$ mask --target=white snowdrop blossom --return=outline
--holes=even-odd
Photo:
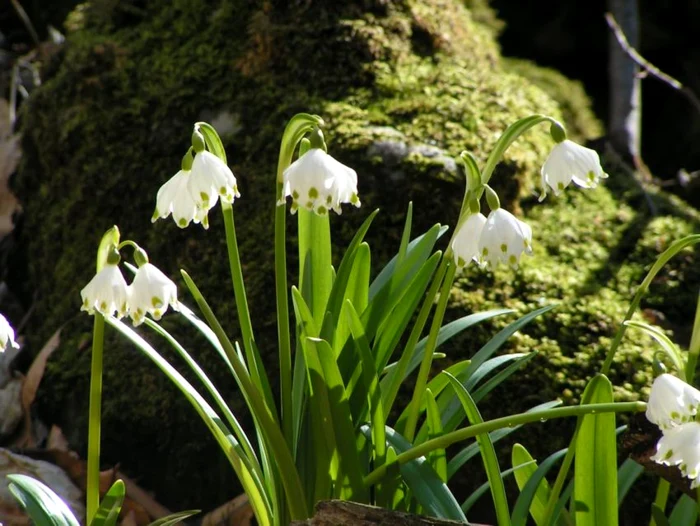
[[[151,263],[146,263],[138,268],[133,281],[129,288],[129,313],[134,326],[140,325],[144,320],[146,313],[150,313],[155,320],[159,320],[167,310],[169,304],[175,311],[179,310],[176,285],[161,271]]]
[[[165,218],[171,214],[176,224],[181,228],[186,228],[193,220],[196,224],[201,222],[204,228],[208,228],[208,221],[207,214],[209,209],[198,208],[197,203],[190,191],[188,184],[192,176],[190,170],[180,170],[159,189],[156,200],[156,208],[151,220],[154,222],[160,218]]]
[[[541,170],[542,190],[540,201],[545,199],[548,185],[555,195],[559,195],[572,181],[579,186],[585,188],[595,188],[600,180],[608,177],[601,166],[599,156],[597,152],[567,139],[556,144],[550,153]]]
[[[117,265],[110,264],[106,264],[81,291],[82,303],[81,309],[92,315],[96,310],[106,316],[112,315],[116,312],[118,318],[123,317],[128,311],[129,290],[122,274]]]
[[[494,268],[500,261],[516,268],[522,253],[531,254],[532,231],[529,225],[520,220],[504,209],[500,208],[491,211],[483,227],[478,243],[478,257],[481,262],[489,262]]]
[[[453,251],[455,262],[459,268],[465,267],[473,260],[479,261],[479,249],[478,244],[482,231],[487,219],[482,213],[471,214],[464,222],[463,222],[455,236],[451,246]]]
[[[357,175],[355,171],[339,162],[319,148],[312,148],[288,167],[283,174],[283,193],[278,205],[283,205],[287,197],[292,197],[291,213],[295,213],[299,207],[314,211],[320,215],[326,215],[331,208],[340,215],[341,211],[341,203],[350,203],[357,207],[361,206],[357,190]]]
[[[696,488],[700,483],[700,429],[700,423],[694,422],[688,422],[663,430],[663,435],[657,445],[657,453],[650,458],[657,463],[672,466],[678,466],[682,474],[692,480],[690,488]]]
[[[237,180],[228,166],[215,155],[204,150],[195,155],[191,170],[191,175],[187,183],[188,188],[199,209],[209,211],[217,202],[218,198],[227,203],[232,203],[236,197],[240,197],[237,186]]]
[[[647,419],[658,426],[663,430],[669,429],[673,427],[693,420],[700,405],[700,391],[671,374],[662,374],[655,379],[652,386],[646,413]]]
[[[8,346],[9,346],[18,350],[19,346],[15,340],[15,334],[13,328],[4,316],[0,313],[0,352],[4,352]]]

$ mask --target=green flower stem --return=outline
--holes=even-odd
[[[641,412],[646,410],[646,402],[624,402],[622,403],[610,403],[579,405],[518,414],[499,418],[456,430],[413,447],[397,456],[394,462],[382,465],[367,475],[364,479],[365,485],[369,487],[377,483],[396,465],[401,465],[426,455],[437,449],[443,449],[457,442],[499,429],[550,419],[569,417],[597,413],[618,413]]]
[[[265,396],[267,404],[271,408],[275,407],[268,381],[265,372],[261,369],[262,363],[254,343],[255,339],[247,299],[235,228],[232,204],[221,202],[224,220],[228,257],[236,305],[243,342],[243,346],[252,380]]]
[[[290,165],[297,145],[305,135],[324,123],[320,117],[306,114],[297,114],[290,120],[285,129],[282,140],[279,154],[276,181],[275,242],[275,267],[276,301],[280,375],[281,418],[284,436],[290,451],[293,445],[292,377],[291,340],[289,318],[289,306],[286,257],[286,206],[280,206],[279,202],[283,196],[283,173]]]
[[[456,268],[447,257],[443,257],[437,275],[446,274],[441,287],[440,294],[423,357],[415,385],[403,434],[408,441],[412,442],[414,438],[421,404],[425,391],[439,332],[441,327],[454,278]]]
[[[413,352],[418,342],[433,305],[436,294],[447,269],[447,265],[441,265],[435,275],[431,284],[430,288],[423,301],[421,308],[414,324],[405,348],[398,363],[396,368],[392,373],[395,380],[390,383],[390,388],[385,392],[383,412],[386,416],[390,414],[395,400],[401,385],[403,377],[413,355]]]
[[[100,444],[101,430],[101,414],[102,380],[104,336],[104,329],[105,323],[102,314],[96,312],[94,318],[89,401],[89,415],[86,487],[86,523],[90,523],[95,515],[99,505]]]
[[[519,120],[508,127],[498,140],[487,160],[481,175],[481,181],[484,185],[488,183],[493,172],[496,166],[509,146],[522,134],[531,128],[543,122],[549,122],[561,127],[560,123],[551,117],[544,115],[536,114]],[[481,196],[481,192],[479,192],[479,197]]]
[[[620,344],[627,329],[626,321],[630,320],[640,304],[641,299],[648,289],[655,276],[668,261],[683,249],[700,242],[700,234],[696,234],[687,236],[675,242],[660,255],[637,290],[630,305],[625,317],[619,327],[612,343],[600,372],[607,375],[608,374],[616,351]],[[697,315],[696,317],[696,326],[697,324]]]
[[[695,373],[699,355],[700,355],[700,295],[699,293],[691,339],[688,351],[688,355],[686,369],[686,381],[689,383],[694,384]]]

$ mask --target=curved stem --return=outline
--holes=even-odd
[[[86,484],[86,521],[89,525],[97,510],[99,505],[100,444],[101,430],[101,410],[103,355],[104,337],[104,319],[102,314],[96,312],[94,318],[89,399],[89,418]]]
[[[400,465],[426,455],[432,451],[445,448],[454,443],[502,428],[515,426],[543,420],[575,416],[596,413],[614,413],[641,412],[646,410],[646,402],[625,402],[623,403],[607,403],[582,405],[551,409],[513,415],[492,420],[457,430],[427,441],[413,447],[397,456],[394,462],[380,466],[365,477],[364,482],[366,486],[374,485],[382,479],[394,465]]]
[[[670,259],[683,249],[696,243],[700,242],[700,234],[696,234],[687,236],[675,242],[660,255],[637,290],[630,305],[625,317],[620,325],[608,352],[601,370],[601,374],[608,374],[616,351],[620,344],[627,329],[626,321],[630,320],[638,307],[644,294],[648,289],[652,281],[656,275]]]

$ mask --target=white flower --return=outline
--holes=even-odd
[[[319,148],[313,148],[290,165],[283,174],[283,195],[278,204],[284,205],[286,197],[292,196],[291,212],[294,213],[300,207],[315,211],[317,214],[324,215],[332,208],[336,213],[341,214],[341,203],[351,203],[357,207],[361,206],[357,191],[357,175],[355,171],[339,162]]]
[[[240,197],[235,176],[226,164],[214,154],[204,150],[195,155],[191,170],[191,176],[188,181],[188,188],[198,207],[208,212],[216,203],[218,198],[227,203],[232,203],[236,197]]]
[[[157,199],[156,208],[151,220],[154,222],[160,218],[165,218],[172,213],[173,218],[176,224],[181,228],[187,227],[192,220],[195,223],[202,223],[203,227],[208,229],[208,219],[207,217],[208,209],[199,209],[195,200],[190,192],[188,183],[192,177],[190,170],[180,170],[160,188],[157,194]]]
[[[478,244],[484,225],[487,220],[483,214],[477,213],[469,216],[462,224],[456,234],[452,243],[452,248],[455,261],[459,268],[463,267],[469,264],[472,259],[479,261],[479,249]]]
[[[652,386],[646,413],[647,419],[658,426],[663,430],[669,429],[674,426],[691,421],[696,414],[700,403],[700,391],[671,374],[662,374],[655,379]]]
[[[19,346],[15,340],[15,335],[14,331],[12,327],[4,316],[0,313],[0,352],[4,352],[7,347],[10,346],[18,350]]]
[[[556,196],[569,185],[571,181],[583,188],[595,188],[600,180],[609,176],[602,169],[598,153],[591,149],[579,145],[569,140],[565,140],[556,144],[541,169],[542,188],[541,201],[546,195],[548,185]]]
[[[700,483],[698,479],[700,475],[700,423],[694,422],[688,422],[663,431],[663,435],[657,445],[657,453],[650,459],[661,464],[672,466],[678,466],[683,475],[692,479],[691,488],[696,488]]]
[[[111,315],[116,312],[119,318],[124,316],[128,310],[128,298],[129,294],[127,285],[117,265],[105,264],[104,268],[94,276],[90,282],[82,289],[81,294],[83,303],[81,309],[86,311],[90,314],[94,314],[96,310],[107,316]]]
[[[144,320],[145,314],[150,313],[154,319],[159,320],[166,311],[169,304],[175,311],[179,310],[176,285],[161,271],[151,263],[145,263],[138,269],[130,287],[129,310],[134,326],[141,324]]]
[[[478,244],[479,258],[482,262],[486,261],[495,267],[500,261],[513,267],[517,267],[521,253],[532,254],[531,246],[532,234],[530,226],[519,220],[505,209],[499,208],[490,213],[483,227]]]

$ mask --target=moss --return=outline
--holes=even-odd
[[[49,364],[40,395],[42,413],[64,427],[75,447],[85,448],[89,318],[77,315],[79,289],[91,276],[95,248],[102,233],[117,221],[125,238],[133,238],[148,250],[152,261],[173,276],[184,267],[194,278],[234,339],[238,337],[230,292],[221,218],[212,212],[209,232],[196,227],[181,231],[168,220],[149,224],[156,191],[178,167],[194,121],[206,118],[225,124],[224,140],[243,196],[236,204],[237,230],[257,339],[273,379],[276,371],[271,218],[278,139],[288,118],[300,110],[322,114],[332,155],[358,169],[363,208],[333,221],[334,241],[342,248],[370,209],[382,207],[369,235],[375,265],[382,265],[398,245],[408,200],[415,201],[414,231],[419,233],[435,222],[454,222],[464,187],[446,160],[467,148],[483,161],[499,135],[513,120],[539,111],[567,120],[583,136],[595,135],[597,129],[576,93],[570,101],[567,88],[552,95],[531,81],[534,65],[525,76],[499,58],[493,29],[475,22],[462,2],[449,0],[344,2],[267,2],[255,7],[236,1],[203,2],[158,0],[150,2],[100,2],[83,6],[53,76],[30,98],[23,115],[24,160],[14,186],[26,212],[19,245],[31,263],[29,287],[41,298],[27,332],[29,345],[36,351],[55,329],[69,319],[61,347]],[[621,181],[589,193],[574,189],[543,207],[534,205],[538,169],[552,143],[545,128],[534,130],[514,143],[493,178],[505,205],[524,212],[535,233],[536,253],[515,272],[503,268],[491,273],[469,269],[454,290],[450,315],[508,305],[522,314],[550,301],[561,303],[557,310],[532,324],[509,342],[507,350],[539,350],[539,358],[498,392],[513,410],[558,396],[575,402],[587,377],[596,370],[637,282],[663,245],[653,243],[697,228],[697,220],[682,203],[654,195],[662,215],[651,221],[634,186]],[[172,507],[212,507],[236,494],[237,487],[216,446],[183,398],[155,368],[121,340],[111,336],[106,358],[103,460],[139,475],[143,485],[156,491],[158,500]],[[691,306],[681,294],[667,295],[698,283],[694,254],[684,254],[656,281],[648,305],[679,326],[691,320]],[[621,399],[637,398],[647,384],[651,343],[639,334],[631,334],[619,351],[613,378]],[[211,375],[237,410],[243,405],[215,356],[172,317],[168,323]],[[449,349],[450,356],[467,356],[509,320],[504,318],[479,328]],[[391,160],[378,144],[405,145],[408,154]],[[166,345],[153,341],[172,360]]]

